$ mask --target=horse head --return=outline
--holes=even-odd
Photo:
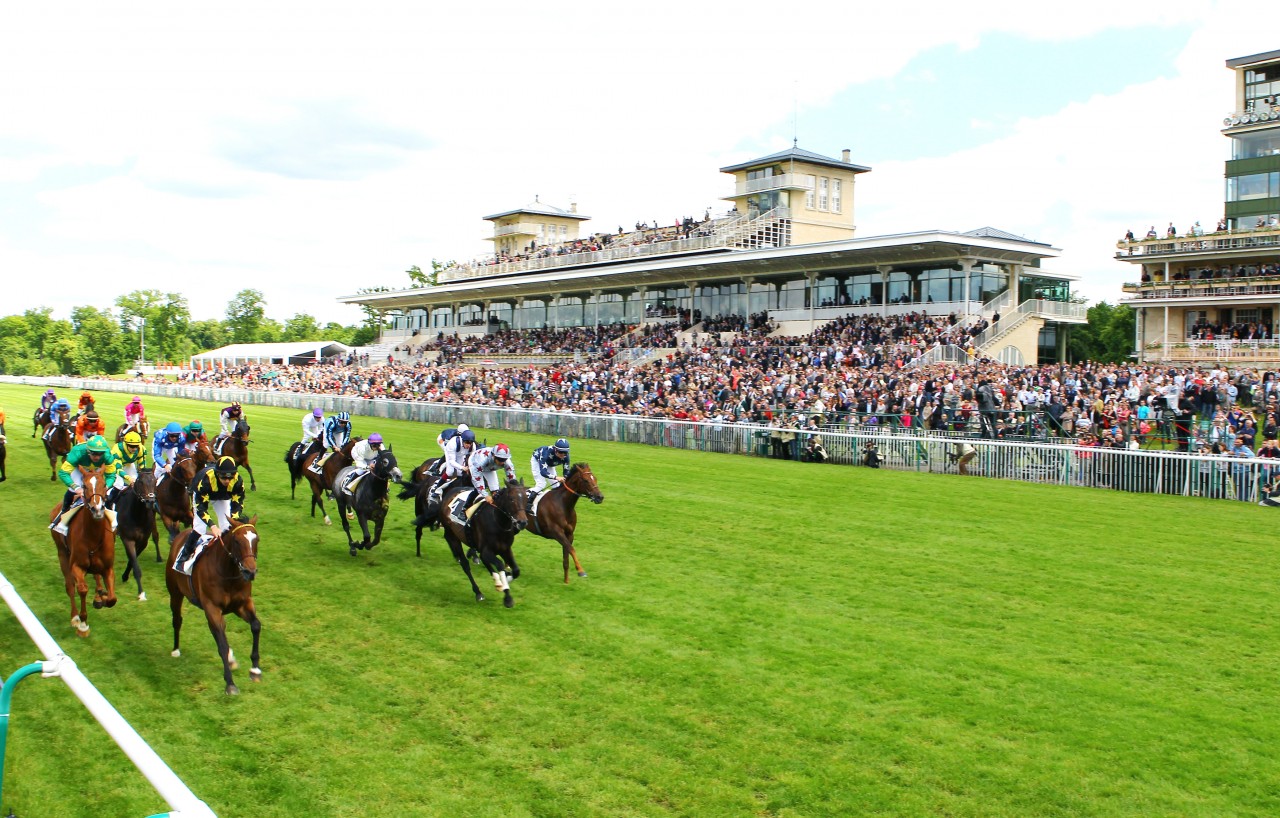
[[[595,504],[601,504],[604,500],[604,496],[600,491],[595,476],[586,462],[581,462],[572,466],[568,476],[565,481],[566,484],[572,483],[569,488],[580,495],[585,496]]]
[[[189,486],[194,478],[196,473],[196,464],[194,458],[184,455],[177,460],[172,466],[171,476],[183,485]]]
[[[239,569],[241,577],[245,582],[251,582],[255,579],[257,571],[256,559],[258,547],[258,536],[256,528],[257,515],[246,521],[233,521],[231,527],[221,535],[221,539],[225,548]]]
[[[105,502],[108,486],[105,477],[105,466],[95,467],[80,466],[80,470],[83,480],[84,501],[94,520],[102,520],[106,508]]]
[[[249,438],[250,428],[249,424],[244,419],[240,419],[236,424],[233,430],[232,436],[247,443]]]
[[[152,510],[156,508],[155,474],[152,470],[143,468],[139,471],[138,476],[133,485],[135,496]]]
[[[371,468],[371,472],[380,479],[393,481],[397,483],[402,483],[402,473],[398,466],[397,460],[391,449],[387,448],[379,452]]]
[[[522,481],[508,479],[504,490],[494,494],[495,506],[509,518],[517,533],[524,530],[528,524],[528,517],[524,500],[526,496],[526,487]]]

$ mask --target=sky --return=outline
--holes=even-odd
[[[873,168],[859,178],[853,201],[858,237],[928,229],[963,231],[988,225],[1063,249],[1045,269],[1078,276],[1082,295],[1114,303],[1133,268],[1115,260],[1115,242],[1127,230],[1214,224],[1222,216],[1223,166],[1229,146],[1219,124],[1233,103],[1227,59],[1280,48],[1280,36],[1264,25],[1241,25],[1238,6],[1207,2],[1037,4],[1021,2],[884,4],[797,2],[782,6],[717,2],[648,8],[604,2],[428,4],[419,2],[89,3],[8,4],[0,17],[0,275],[4,283],[3,315],[46,306],[63,319],[78,305],[112,308],[116,296],[139,288],[182,293],[195,319],[221,318],[240,289],[261,290],[268,316],[282,322],[299,312],[348,325],[361,321],[360,309],[336,301],[364,286],[408,286],[407,268],[485,254],[492,228],[482,217],[539,200],[590,215],[583,232],[725,210],[733,181],[717,168],[798,146]]]

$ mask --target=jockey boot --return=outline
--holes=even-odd
[[[104,510],[104,514],[107,518],[110,524],[111,530],[114,533],[117,529],[117,514],[113,509],[107,508]]]
[[[72,491],[68,490],[64,494],[62,504],[62,508],[59,514],[49,526],[50,529],[64,535],[67,534],[67,528],[63,518],[69,519],[67,512],[71,505],[74,495]]]
[[[180,547],[173,563],[173,568],[179,572],[186,575],[190,575],[190,570],[185,565],[199,540],[200,536],[198,532],[193,529],[188,535]]]

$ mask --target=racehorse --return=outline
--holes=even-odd
[[[231,527],[206,545],[205,552],[193,567],[190,576],[179,573],[173,566],[177,551],[188,535],[186,531],[172,541],[166,569],[166,583],[170,597],[174,638],[172,656],[181,656],[179,641],[183,618],[182,612],[184,598],[203,610],[223,664],[226,695],[237,695],[239,691],[232,678],[232,671],[239,667],[227,640],[225,615],[233,612],[249,624],[252,634],[252,643],[250,679],[255,682],[261,681],[262,672],[259,665],[259,643],[261,626],[252,597],[252,584],[257,572],[258,535],[255,516],[246,522],[232,521]]]
[[[320,474],[316,474],[312,469],[314,462],[323,455],[323,452],[313,454],[304,460],[302,471],[312,491],[311,506],[311,516],[315,516],[316,507],[320,509],[325,525],[331,525],[331,520],[324,507],[323,497],[326,492],[332,492],[335,477],[342,469],[352,465],[351,451],[356,443],[360,441],[362,437],[354,437],[325,461]]]
[[[155,489],[157,509],[162,523],[168,532],[171,540],[176,536],[182,525],[191,526],[193,516],[189,490],[196,473],[195,461],[191,456],[183,455],[171,465],[168,477],[158,482]]]
[[[304,442],[297,441],[289,445],[284,456],[284,461],[289,468],[291,483],[291,499],[296,499],[296,484],[303,479],[303,471],[304,461],[314,454],[323,452],[323,448],[319,441]]]
[[[33,431],[32,438],[34,438],[38,432],[49,424],[51,417],[51,409],[38,408],[34,411],[33,422]]]
[[[80,637],[88,636],[89,630],[86,605],[87,586],[85,574],[93,574],[95,581],[94,608],[113,607],[117,601],[114,589],[114,558],[115,536],[106,513],[105,499],[108,488],[104,475],[106,466],[95,468],[82,467],[84,504],[67,523],[68,533],[64,535],[51,531],[57,549],[71,608],[71,623]],[[50,512],[50,522],[57,519],[63,508],[60,502]],[[77,593],[79,597],[79,610],[76,606]]]
[[[417,556],[421,558],[421,539],[424,526],[416,523],[423,518],[431,490],[439,475],[439,470],[443,465],[443,457],[429,459],[413,471],[414,479],[403,487],[397,497],[401,500],[415,499],[415,535]],[[430,524],[433,530],[438,522],[433,519]]]
[[[512,551],[513,538],[528,525],[528,519],[525,507],[525,486],[521,481],[508,480],[505,487],[493,493],[493,503],[481,502],[465,527],[458,524],[449,512],[450,506],[459,495],[473,490],[471,486],[464,484],[446,491],[439,508],[439,520],[444,529],[444,535],[452,553],[470,582],[477,601],[484,601],[484,597],[476,583],[463,547],[464,543],[477,551],[481,562],[493,577],[496,589],[504,592],[503,605],[508,608],[514,607],[514,600],[510,591],[510,582],[521,575]]]
[[[242,418],[236,424],[231,433],[222,443],[221,451],[215,453],[219,456],[230,456],[235,460],[238,467],[243,467],[250,476],[251,486],[251,491],[256,491],[256,485],[248,457],[249,434],[250,430],[249,424]]]
[[[150,430],[149,425],[149,421],[144,418],[137,424],[138,428],[135,430],[145,442],[148,438]],[[125,435],[131,427],[127,423],[123,423],[116,429],[115,442],[122,442]]]
[[[587,576],[578,559],[573,543],[577,519],[576,504],[579,497],[584,496],[596,504],[602,503],[604,498],[598,487],[595,477],[587,463],[581,462],[573,465],[565,479],[553,488],[545,492],[538,503],[536,513],[529,511],[529,531],[542,537],[555,540],[561,544],[563,556],[564,582],[569,583],[569,564],[571,558],[579,577]]]
[[[371,549],[379,544],[389,502],[388,485],[389,481],[402,482],[402,474],[397,464],[396,458],[389,447],[379,451],[367,474],[356,487],[354,497],[346,491],[346,484],[357,470],[353,465],[343,468],[336,477],[334,483],[334,493],[343,527],[349,541],[349,554],[354,557],[359,549]],[[363,533],[363,539],[359,544],[352,540],[348,518],[348,509],[352,510]],[[375,530],[371,541],[368,523],[371,518],[375,524]]]
[[[155,477],[153,471],[144,468],[139,470],[137,480],[117,496],[115,503],[117,515],[117,536],[124,543],[128,557],[128,564],[122,574],[121,581],[126,583],[131,575],[135,578],[138,589],[138,601],[146,601],[146,596],[142,586],[140,564],[137,557],[146,547],[148,539],[155,543],[156,563],[162,560],[158,542],[158,530],[156,524],[156,498]]]
[[[50,424],[55,427],[47,438],[43,440],[51,471],[51,481],[57,480],[57,466],[59,459],[63,460],[74,445],[74,423],[66,414],[54,422],[46,425],[46,430]]]
[[[192,456],[195,462],[197,474],[207,464],[214,462],[215,458],[212,450],[209,444],[206,440],[198,440],[192,451]]]

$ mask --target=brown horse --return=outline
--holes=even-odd
[[[182,526],[189,527],[192,523],[193,515],[189,492],[190,487],[196,473],[195,463],[192,457],[183,455],[172,464],[169,476],[157,482],[155,493],[158,512],[162,523],[168,532],[172,541]]]
[[[143,441],[147,441],[150,432],[149,421],[144,417],[137,425],[136,429]],[[123,423],[116,429],[115,442],[122,442],[125,434],[129,431],[130,427],[128,423]]]
[[[86,605],[87,586],[85,574],[93,574],[95,581],[94,608],[113,607],[117,601],[114,589],[114,558],[115,536],[106,512],[105,500],[108,488],[104,475],[104,466],[96,468],[81,467],[84,503],[66,523],[68,531],[66,535],[51,531],[58,552],[60,564],[71,606],[71,623],[80,637],[88,636],[89,630]],[[56,519],[63,509],[60,502],[50,512],[50,522]],[[77,593],[79,597],[79,610],[76,606]]]
[[[492,494],[493,502],[482,502],[464,528],[450,514],[450,507],[461,493],[474,491],[470,485],[459,485],[446,491],[440,506],[439,517],[447,544],[470,582],[477,601],[484,601],[484,597],[475,581],[463,546],[464,542],[477,552],[481,562],[491,574],[497,590],[504,592],[503,605],[508,608],[514,607],[514,600],[510,591],[510,582],[521,575],[513,554],[512,546],[515,536],[527,526],[528,519],[525,507],[525,487],[523,483],[509,479],[505,487]]]
[[[58,460],[64,460],[74,445],[74,423],[71,419],[69,413],[63,413],[55,421],[45,425],[47,435],[43,440],[51,471],[51,481],[57,480]]]
[[[250,428],[246,420],[242,419],[237,422],[230,435],[223,441],[220,452],[215,453],[219,456],[229,456],[235,460],[238,467],[243,467],[250,476],[251,486],[251,491],[256,491],[256,484],[254,480],[252,469],[249,463],[248,451]]]
[[[184,598],[203,610],[223,664],[226,695],[237,695],[239,691],[232,678],[232,671],[239,667],[227,640],[225,615],[233,612],[249,624],[252,634],[252,642],[250,680],[261,681],[262,672],[259,665],[259,643],[261,626],[252,597],[252,584],[257,572],[258,535],[255,516],[246,522],[232,521],[230,528],[207,544],[204,552],[196,562],[189,576],[180,573],[172,567],[180,546],[190,532],[184,531],[171,544],[166,571],[166,583],[170,597],[174,638],[171,656],[180,657],[180,633],[183,620],[182,612]]]
[[[142,586],[140,564],[136,558],[146,548],[148,540],[155,543],[156,563],[162,559],[158,542],[158,531],[156,523],[156,498],[155,477],[153,471],[144,468],[139,470],[138,476],[134,483],[117,496],[114,507],[117,513],[117,536],[124,543],[128,557],[128,564],[121,576],[121,582],[127,582],[131,575],[135,578],[138,590],[138,601],[146,601],[146,596]]]
[[[363,439],[357,436],[348,441],[345,445],[326,460],[319,475],[311,467],[323,454],[323,452],[314,453],[303,461],[301,472],[308,482],[312,493],[311,504],[311,516],[315,517],[315,511],[319,507],[325,525],[331,525],[331,521],[324,506],[323,497],[327,491],[331,496],[337,474],[344,468],[353,464],[351,452],[355,444]]]
[[[191,450],[193,459],[194,459],[197,473],[207,464],[214,462],[215,458],[212,449],[207,440],[199,440]]]
[[[43,408],[38,408],[34,410],[33,421],[33,431],[32,438],[35,438],[37,433],[47,426],[50,422],[51,410]]]
[[[545,492],[538,503],[536,513],[529,511],[529,531],[545,538],[556,540],[562,547],[564,575],[564,583],[569,583],[569,565],[571,558],[579,577],[587,576],[578,559],[573,543],[577,519],[576,504],[579,497],[584,496],[596,504],[602,503],[604,498],[598,487],[595,477],[587,463],[581,462],[573,465],[564,480]]]

